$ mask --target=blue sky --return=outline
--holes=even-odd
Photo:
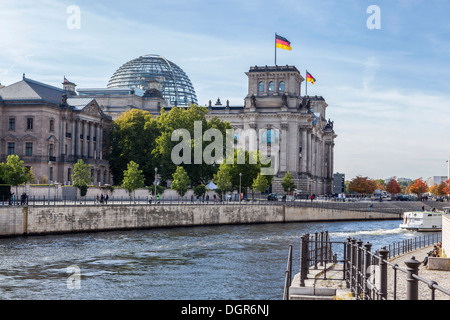
[[[293,51],[277,50],[278,65],[295,65],[304,74],[306,68],[317,80],[314,86],[308,84],[308,95],[322,95],[328,103],[327,118],[333,120],[337,135],[335,150],[335,170],[346,174],[347,180],[359,175],[375,178],[387,178],[392,176],[413,178],[447,175],[446,159],[450,157],[449,131],[450,35],[450,2],[443,0],[424,1],[418,0],[376,1],[353,0],[331,1],[284,0],[208,1],[204,0],[132,1],[108,1],[0,0],[0,82],[5,85],[19,81],[24,73],[30,78],[60,87],[64,75],[80,87],[105,87],[112,74],[124,63],[141,55],[153,53],[162,55],[179,65],[190,77],[201,105],[220,99],[240,106],[247,92],[246,72],[252,65],[274,65],[274,32],[278,33],[291,41]],[[366,22],[371,15],[366,12],[369,5],[377,5],[381,11],[381,30],[368,30]],[[69,29],[67,8],[72,5],[80,7],[80,29]]]

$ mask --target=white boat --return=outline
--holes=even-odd
[[[399,225],[400,228],[409,230],[422,231],[442,231],[442,216],[443,212],[439,211],[415,211],[413,212],[405,212],[403,216],[403,223]]]

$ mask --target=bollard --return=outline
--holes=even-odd
[[[407,267],[407,300],[418,300],[418,280],[413,276],[418,274],[419,267],[421,263],[415,259],[414,255],[410,260],[405,261],[405,263]]]
[[[379,262],[380,274],[380,290],[379,288],[380,294],[380,298],[383,299],[387,299],[387,265],[386,261],[388,253],[388,252],[385,247],[378,251],[380,256]]]

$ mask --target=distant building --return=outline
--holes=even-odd
[[[427,179],[426,182],[428,186],[429,187],[430,187],[434,185],[438,185],[442,183],[447,181],[447,176],[432,176]]]
[[[333,194],[340,194],[345,193],[345,174],[341,173],[334,173],[333,176]]]
[[[17,154],[27,167],[32,167],[36,180],[40,182],[44,180],[66,184],[72,184],[73,165],[80,159],[91,165],[91,176],[95,185],[111,183],[111,179],[108,162],[105,158],[107,134],[112,121],[111,117],[103,113],[95,99],[79,97],[75,92],[75,84],[64,79],[62,89],[29,79],[24,74],[22,81],[0,88],[0,161],[5,161],[8,155]]]

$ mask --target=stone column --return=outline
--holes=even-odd
[[[84,121],[84,132],[83,137],[84,141],[83,148],[83,155],[86,157],[88,157],[88,144],[87,135],[89,135],[89,131],[88,122],[86,121]]]
[[[312,134],[311,129],[307,129],[307,169],[307,173],[312,174]]]
[[[288,147],[287,142],[287,134],[288,124],[286,123],[281,123],[281,134],[280,153],[280,171],[282,172],[286,172],[287,170],[287,151]]]
[[[301,165],[300,172],[302,173],[306,173],[307,171],[307,157],[309,156],[308,152],[307,143],[307,130],[306,128],[302,128],[301,131],[301,142],[302,152]]]
[[[90,145],[89,156],[92,158],[94,158],[95,154],[94,153],[94,140],[95,130],[95,126],[93,122],[90,122],[89,129],[90,141]]]

